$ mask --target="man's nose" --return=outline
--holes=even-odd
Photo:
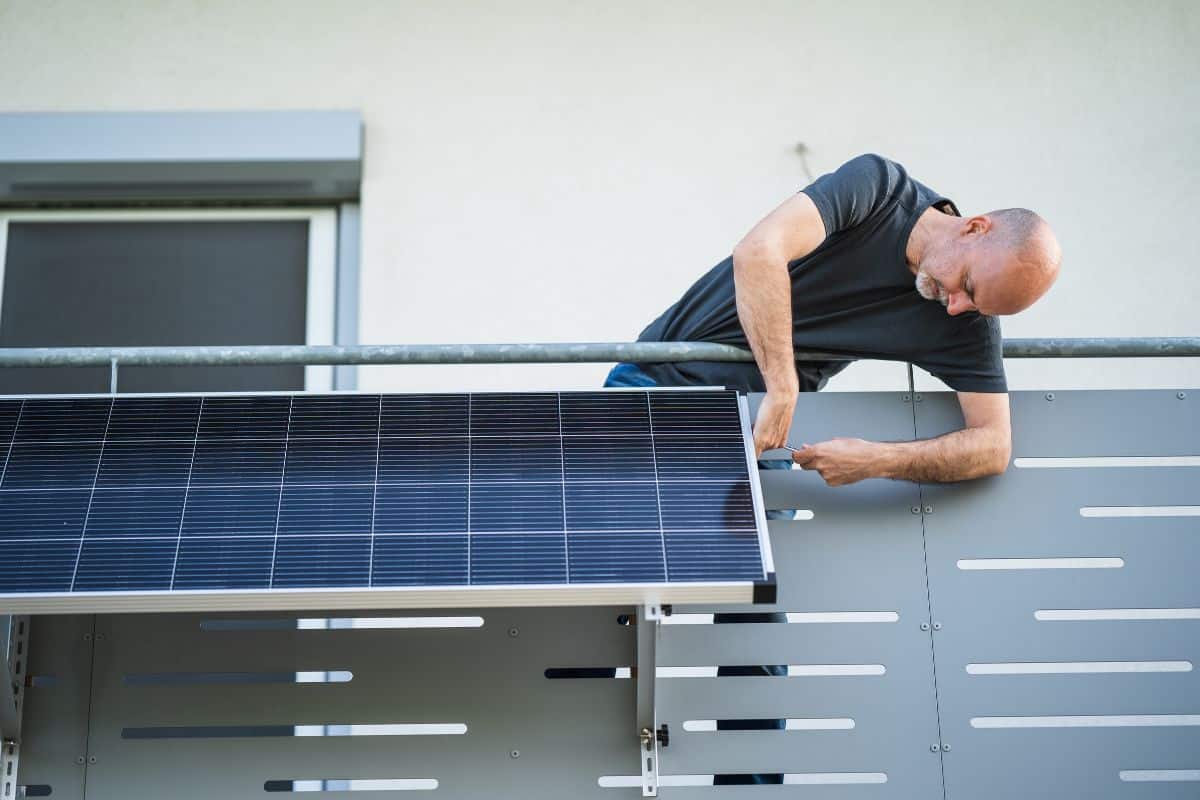
[[[955,316],[973,309],[973,305],[963,292],[955,292],[950,294],[949,301],[947,305],[947,311],[950,315]]]

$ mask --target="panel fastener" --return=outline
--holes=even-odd
[[[918,393],[913,396],[915,397],[914,398],[915,402],[922,402],[923,398],[923,394]]]
[[[927,631],[930,630],[930,624],[927,622],[922,622],[920,625],[920,629],[923,631]]]
[[[949,752],[951,749],[951,745],[948,743],[943,743],[941,748],[943,752]]]
[[[1177,394],[1177,398],[1181,400],[1185,399],[1187,395],[1186,396],[1186,392],[1180,391]]]
[[[1054,393],[1050,392],[1049,392],[1045,394],[1045,399],[1048,401],[1052,401],[1056,398],[1055,397]]]
[[[519,750],[515,749],[510,751],[510,758],[515,759],[519,758],[521,754]]]
[[[520,633],[519,629],[516,627],[512,627],[508,629],[508,636],[512,638],[517,638]]]
[[[908,394],[904,394],[902,395],[901,396],[902,402],[909,403],[912,397]]]
[[[930,745],[930,752],[935,753],[939,752],[939,745],[935,743]]]
[[[920,514],[921,510],[919,506],[912,506],[909,511],[913,514]]]
[[[92,755],[88,757],[88,763],[91,764],[96,764],[98,760],[96,756]]]
[[[937,631],[942,629],[942,623],[938,622],[934,622],[933,624],[933,628],[936,632]]]
[[[928,514],[932,514],[934,510],[932,505],[928,505],[924,507],[924,513]]]

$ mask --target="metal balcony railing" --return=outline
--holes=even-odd
[[[427,344],[390,345],[322,346],[285,345],[231,346],[0,348],[0,367],[111,367],[113,392],[120,366],[368,365],[444,364],[660,362],[703,361],[753,361],[750,351],[728,345],[690,342],[622,342],[610,343]],[[1200,337],[1034,338],[1004,340],[1004,358],[1097,358],[1200,357]],[[795,353],[798,360],[848,360],[846,355],[803,351]]]

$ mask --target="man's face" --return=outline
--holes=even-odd
[[[923,298],[941,303],[950,315],[954,316],[974,310],[984,314],[1004,313],[998,308],[992,310],[991,295],[999,295],[1008,255],[993,253],[991,248],[975,243],[958,242],[937,252],[930,252],[918,267],[915,283],[917,291]]]

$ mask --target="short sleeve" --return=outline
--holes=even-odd
[[[903,175],[903,171],[896,163],[876,154],[864,154],[848,161],[832,173],[823,175],[801,191],[812,199],[822,217],[827,237],[861,223],[887,203],[895,186]]]
[[[1008,391],[1003,361],[1003,342],[999,321],[996,317],[972,313],[952,319],[960,324],[950,337],[946,337],[938,349],[912,361],[913,363],[940,379],[955,391],[990,393],[1002,393]]]

